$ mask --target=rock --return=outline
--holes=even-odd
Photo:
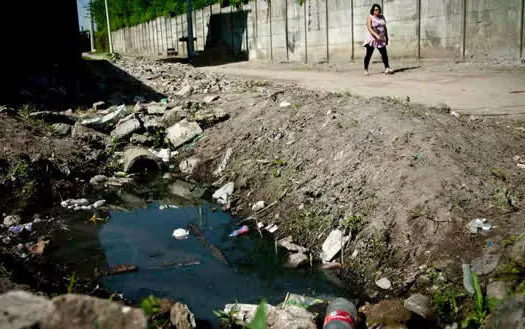
[[[226,313],[231,313],[235,306],[236,311],[232,313],[235,320],[243,321],[248,323],[252,321],[255,316],[258,305],[248,304],[226,304],[223,311]],[[267,305],[266,309],[268,313],[269,311],[275,309],[275,307],[271,305]]]
[[[181,197],[188,200],[195,200],[199,199],[203,196],[205,192],[204,188],[198,185],[189,183],[181,180],[176,180],[169,188],[171,194]]]
[[[512,247],[510,251],[510,256],[512,260],[513,260],[522,267],[525,267],[525,236],[521,238],[512,246]]]
[[[123,154],[123,164],[125,172],[139,172],[155,170],[160,171],[161,169],[161,160],[147,149],[139,146],[134,146],[126,149]]]
[[[233,182],[229,182],[222,187],[218,190],[212,195],[212,198],[222,205],[226,205],[231,201],[230,199],[233,193],[235,186]]]
[[[304,308],[299,306],[293,305],[286,305],[282,310],[275,308],[269,308],[267,312],[266,327],[268,329],[280,329],[284,328],[289,329],[316,329],[317,327],[314,321],[315,316]]]
[[[92,107],[94,110],[99,111],[97,110],[102,110],[107,109],[107,104],[105,102],[101,101],[94,103]]]
[[[203,132],[199,125],[195,122],[189,122],[185,119],[172,126],[166,130],[168,139],[175,149],[186,143],[190,141]]]
[[[161,120],[162,119],[158,118],[145,117],[143,122],[144,129],[149,132],[154,133],[155,133],[160,130],[164,129],[164,125]]]
[[[21,220],[20,216],[16,215],[8,215],[10,216],[6,216],[3,221],[3,225],[6,227],[9,227],[14,226],[20,224]]]
[[[203,99],[204,103],[207,103],[208,104],[220,99],[220,96],[218,95],[213,96],[209,95],[211,96],[207,96]]]
[[[173,325],[178,329],[191,329],[196,328],[196,324],[194,315],[190,311],[186,305],[176,302],[172,307],[170,311],[170,320]]]
[[[280,103],[280,107],[283,108],[290,107],[292,104],[291,103],[287,101],[284,101]]]
[[[187,239],[189,236],[189,231],[181,228],[174,230],[172,234],[173,237],[178,240]]]
[[[453,323],[453,324],[445,326],[445,329],[459,329],[459,327],[458,323]]]
[[[103,175],[96,175],[90,179],[90,184],[95,185],[101,184],[106,182],[109,178],[107,176]]]
[[[132,118],[133,119],[123,120],[119,121],[115,128],[111,133],[110,135],[115,138],[122,139],[123,139],[130,136],[135,132],[141,128],[141,124],[139,120]]]
[[[376,286],[377,286],[382,289],[387,290],[391,289],[392,285],[390,281],[386,278],[381,278],[375,282]]]
[[[160,120],[160,121],[164,127],[171,127],[182,119],[181,114],[182,107],[178,107],[166,111]]]
[[[263,201],[259,201],[255,203],[252,207],[252,211],[254,211],[255,212],[265,208],[266,206],[265,202]]]
[[[220,176],[225,169],[233,152],[233,150],[232,148],[228,148],[218,168],[214,171],[213,175],[216,177]]]
[[[79,123],[86,126],[95,128],[99,127],[103,127],[107,125],[112,125],[117,123],[121,119],[125,117],[132,112],[125,105],[120,105],[109,113],[101,117],[96,117],[83,120]]]
[[[71,125],[64,123],[55,123],[51,125],[51,131],[53,135],[58,136],[66,136],[70,134],[72,127]]]
[[[157,115],[163,115],[166,111],[168,108],[168,106],[163,104],[151,104],[147,106],[147,112],[148,114]]]
[[[105,205],[106,201],[104,200],[99,200],[94,203],[93,203],[92,207],[95,209],[97,209]]]
[[[292,252],[307,253],[308,249],[293,243],[293,239],[292,235],[282,239],[277,242],[278,245]]]
[[[185,85],[185,86],[181,88],[178,92],[175,93],[175,95],[179,96],[186,97],[190,96],[194,90],[194,88],[193,87],[189,85]]]
[[[77,206],[86,206],[90,204],[89,200],[84,198],[80,199],[69,199],[61,202],[61,206],[65,208],[71,208]]]
[[[133,134],[130,138],[130,143],[137,145],[151,146],[152,145],[155,143],[155,138],[151,137],[153,136],[148,136],[141,134]]]
[[[408,310],[416,314],[429,321],[434,321],[435,317],[433,311],[432,312],[431,298],[427,296],[420,294],[414,294],[404,301],[404,307]]]
[[[100,299],[88,296],[72,294],[68,294],[53,298],[52,301],[56,311],[47,314],[40,324],[40,329],[68,329],[72,328],[79,329],[145,329],[147,324],[147,320],[142,310],[121,305],[106,299]]]
[[[498,265],[501,255],[485,255],[472,261],[472,269],[476,274],[481,275],[485,275],[490,273],[495,270]]]
[[[72,136],[73,138],[77,138],[90,142],[95,142],[103,144],[107,144],[107,143],[110,139],[111,138],[107,135],[90,128],[81,125],[81,124],[77,124],[73,127],[72,132]]]
[[[503,281],[499,281],[491,283],[487,286],[487,292],[486,290],[487,297],[502,300],[507,299],[509,295],[509,288],[507,282]]]
[[[75,121],[74,117],[60,113],[56,112],[48,111],[41,111],[37,112],[33,112],[29,114],[29,117],[36,120],[40,120],[45,122],[48,123],[63,123],[71,125],[75,123]]]
[[[290,268],[297,268],[305,265],[309,263],[309,258],[307,255],[300,253],[289,254],[287,261],[284,265],[285,267]]]
[[[196,157],[191,157],[189,158],[184,160],[179,164],[179,168],[182,173],[188,174],[192,174],[194,170],[198,165],[200,163],[201,159]]]
[[[335,256],[339,253],[341,249],[346,243],[350,238],[351,236],[349,235],[345,237],[343,236],[343,232],[339,230],[333,230],[329,235],[325,241],[322,246],[322,250],[321,257],[323,261],[328,262],[332,261]]]
[[[229,114],[225,111],[222,109],[214,109],[213,111],[216,118],[218,122],[221,122],[226,120],[229,118]]]
[[[0,328],[5,329],[17,329],[38,328],[38,323],[55,310],[51,301],[44,297],[34,295],[24,291],[10,291],[0,296],[0,324]]]
[[[504,303],[500,304],[494,312],[493,322],[492,326],[484,326],[485,328],[504,329],[525,329],[525,295],[520,294],[513,297],[514,298],[507,299]]]
[[[393,326],[385,328],[405,328],[403,324],[407,322],[412,316],[410,312],[405,309],[403,300],[384,300],[377,304],[368,304],[360,307],[358,310],[366,315],[366,324],[368,328],[382,324],[384,329],[386,326]]]

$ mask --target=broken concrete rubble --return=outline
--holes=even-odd
[[[188,122],[185,118],[179,122],[166,130],[167,136],[168,139],[175,149],[186,143],[190,141],[199,135],[203,132],[199,125],[195,122]]]
[[[155,170],[160,171],[161,169],[161,159],[147,149],[143,147],[138,146],[134,146],[126,149],[123,154],[123,167],[125,172],[139,172]]]

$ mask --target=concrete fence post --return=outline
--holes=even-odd
[[[329,13],[328,0],[325,0],[325,19],[326,27],[325,25],[326,33],[326,61],[328,62],[330,61],[329,50]]]
[[[350,7],[351,13],[350,17],[351,21],[351,61],[353,62],[355,59],[355,43],[354,20],[354,0],[350,0]]]
[[[416,30],[417,36],[417,49],[416,53],[417,59],[421,59],[421,0],[416,0],[417,20],[417,28],[416,26],[417,32]]]
[[[308,32],[307,25],[308,18],[307,15],[307,5],[305,1],[302,6],[303,6],[304,18],[304,48],[305,46],[304,53],[304,63],[307,64],[308,62],[308,43],[307,30]]]
[[[286,60],[289,61],[289,51],[288,47],[289,41],[289,28],[288,23],[289,25],[288,18],[288,0],[284,0],[285,6],[285,42],[286,56]]]
[[[463,60],[465,59],[466,51],[466,33],[467,13],[467,0],[462,0],[461,17],[461,46],[461,59]]]
[[[268,10],[269,20],[270,38],[270,59],[273,63],[273,39],[272,16],[272,4],[271,0],[268,0]]]
[[[522,0],[521,6],[520,29],[520,59],[524,59],[524,45],[525,39],[524,41],[525,35],[525,9],[525,0]]]

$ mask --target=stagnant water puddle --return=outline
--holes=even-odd
[[[120,206],[110,208],[108,221],[88,222],[90,212],[73,213],[74,218],[68,225],[69,230],[57,233],[53,240],[60,247],[49,255],[57,262],[73,263],[78,275],[91,275],[95,267],[103,270],[119,264],[136,264],[139,271],[105,277],[103,281],[104,287],[123,293],[126,298],[137,302],[150,295],[173,299],[187,304],[197,318],[217,326],[212,310],[222,309],[225,304],[235,302],[256,304],[262,296],[275,305],[283,300],[287,292],[326,298],[340,295],[341,291],[327,278],[327,273],[314,269],[288,269],[284,267],[287,253],[284,249],[276,248],[271,236],[261,237],[257,231],[252,231],[247,236],[229,237],[230,232],[238,227],[232,217],[218,210],[210,203],[204,200],[175,204],[180,208],[167,208],[157,202],[147,202],[138,197],[129,194],[124,198],[127,211]],[[207,244],[194,234],[185,240],[177,240],[172,237],[173,229],[187,228],[190,223],[196,225],[209,243],[217,247],[227,259],[227,264],[217,258]]]

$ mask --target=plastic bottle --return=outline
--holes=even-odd
[[[336,298],[329,304],[323,326],[323,329],[356,329],[357,310],[355,305],[351,302],[344,298]]]
[[[246,234],[249,232],[249,228],[245,225],[243,226],[237,230],[235,230],[228,236],[230,237],[234,237]]]

